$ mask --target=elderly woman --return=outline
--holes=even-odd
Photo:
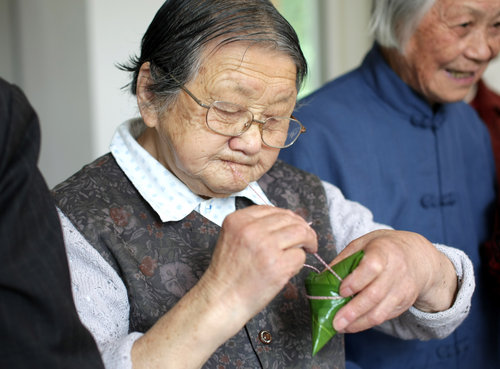
[[[306,254],[316,253],[324,260],[335,262],[361,249],[366,253],[358,268],[341,282],[341,296],[357,295],[336,315],[335,328],[365,329],[379,323],[386,332],[402,337],[426,339],[448,335],[466,317],[474,284],[471,262],[461,251],[444,246],[436,246],[417,234],[394,231],[373,222],[369,211],[359,205],[345,200],[337,188],[277,160],[280,149],[291,146],[306,128],[291,116],[299,87],[307,68],[294,31],[267,0],[166,0],[143,37],[140,55],[125,68],[133,72],[132,92],[136,94],[141,117],[120,126],[111,144],[111,153],[99,158],[54,189],[66,238],[76,304],[82,320],[96,338],[107,368],[248,368],[344,368],[343,335],[336,335],[315,357],[311,355],[310,315],[304,287]],[[309,265],[317,260],[309,256]],[[346,250],[335,259],[337,251]]]
[[[373,212],[375,220],[395,227],[420,233],[433,242],[450,244],[466,252],[479,272],[482,268],[478,246],[486,240],[490,232],[495,191],[495,170],[488,133],[473,110],[461,101],[480,78],[488,64],[500,51],[500,0],[378,0],[373,2],[372,26],[376,42],[359,67],[329,83],[302,101],[294,116],[307,123],[308,132],[291,148],[280,153],[280,158],[316,174],[339,187],[346,197],[364,204]],[[426,342],[402,341],[373,330],[348,336],[346,340],[347,358],[355,361],[362,367],[372,368],[375,362],[382,368],[497,368],[500,361],[500,316],[485,292],[483,279],[479,279],[469,318],[450,336],[443,340]],[[393,357],[393,351],[398,351],[397,360]]]

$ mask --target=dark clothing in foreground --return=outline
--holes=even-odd
[[[99,369],[103,366],[93,338],[80,322],[72,298],[69,272],[61,230],[55,206],[45,182],[37,167],[40,141],[40,131],[37,115],[20,89],[0,79],[0,295],[0,368]]]
[[[481,80],[477,84],[476,94],[470,104],[477,112],[487,127],[491,137],[493,152],[495,158],[497,179],[497,192],[500,181],[500,96],[491,89]],[[485,275],[484,277],[489,289],[492,294],[492,298],[496,300],[499,307],[500,293],[500,199],[497,198],[494,229],[492,237],[482,246],[481,250],[485,267],[483,271]]]

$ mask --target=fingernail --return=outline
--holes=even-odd
[[[344,318],[342,317],[340,318],[335,320],[334,323],[334,327],[336,331],[341,332],[345,329],[344,328],[350,323]]]
[[[353,295],[353,291],[348,287],[344,288],[343,288],[341,292],[341,296],[346,297],[352,296]]]

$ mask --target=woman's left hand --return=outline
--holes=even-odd
[[[450,260],[433,246],[427,239],[415,233],[389,230],[379,230],[367,234],[353,241],[332,261],[332,265],[359,250],[364,250],[365,255],[357,268],[343,280],[339,291],[342,296],[356,295],[347,305],[337,312],[334,321],[334,326],[337,331],[352,333],[368,329],[400,315],[413,305],[418,309],[427,312],[436,312],[446,310],[453,304],[457,288],[457,279],[454,267]]]

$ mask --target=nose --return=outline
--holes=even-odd
[[[260,124],[252,124],[244,133],[239,136],[230,138],[229,145],[232,150],[244,152],[247,155],[255,155],[261,150],[262,146],[262,142],[260,128]]]
[[[468,58],[477,61],[488,61],[492,59],[498,52],[498,47],[495,47],[495,43],[499,43],[493,37],[489,36],[487,30],[476,30],[471,36],[468,40],[467,48],[465,53]]]

